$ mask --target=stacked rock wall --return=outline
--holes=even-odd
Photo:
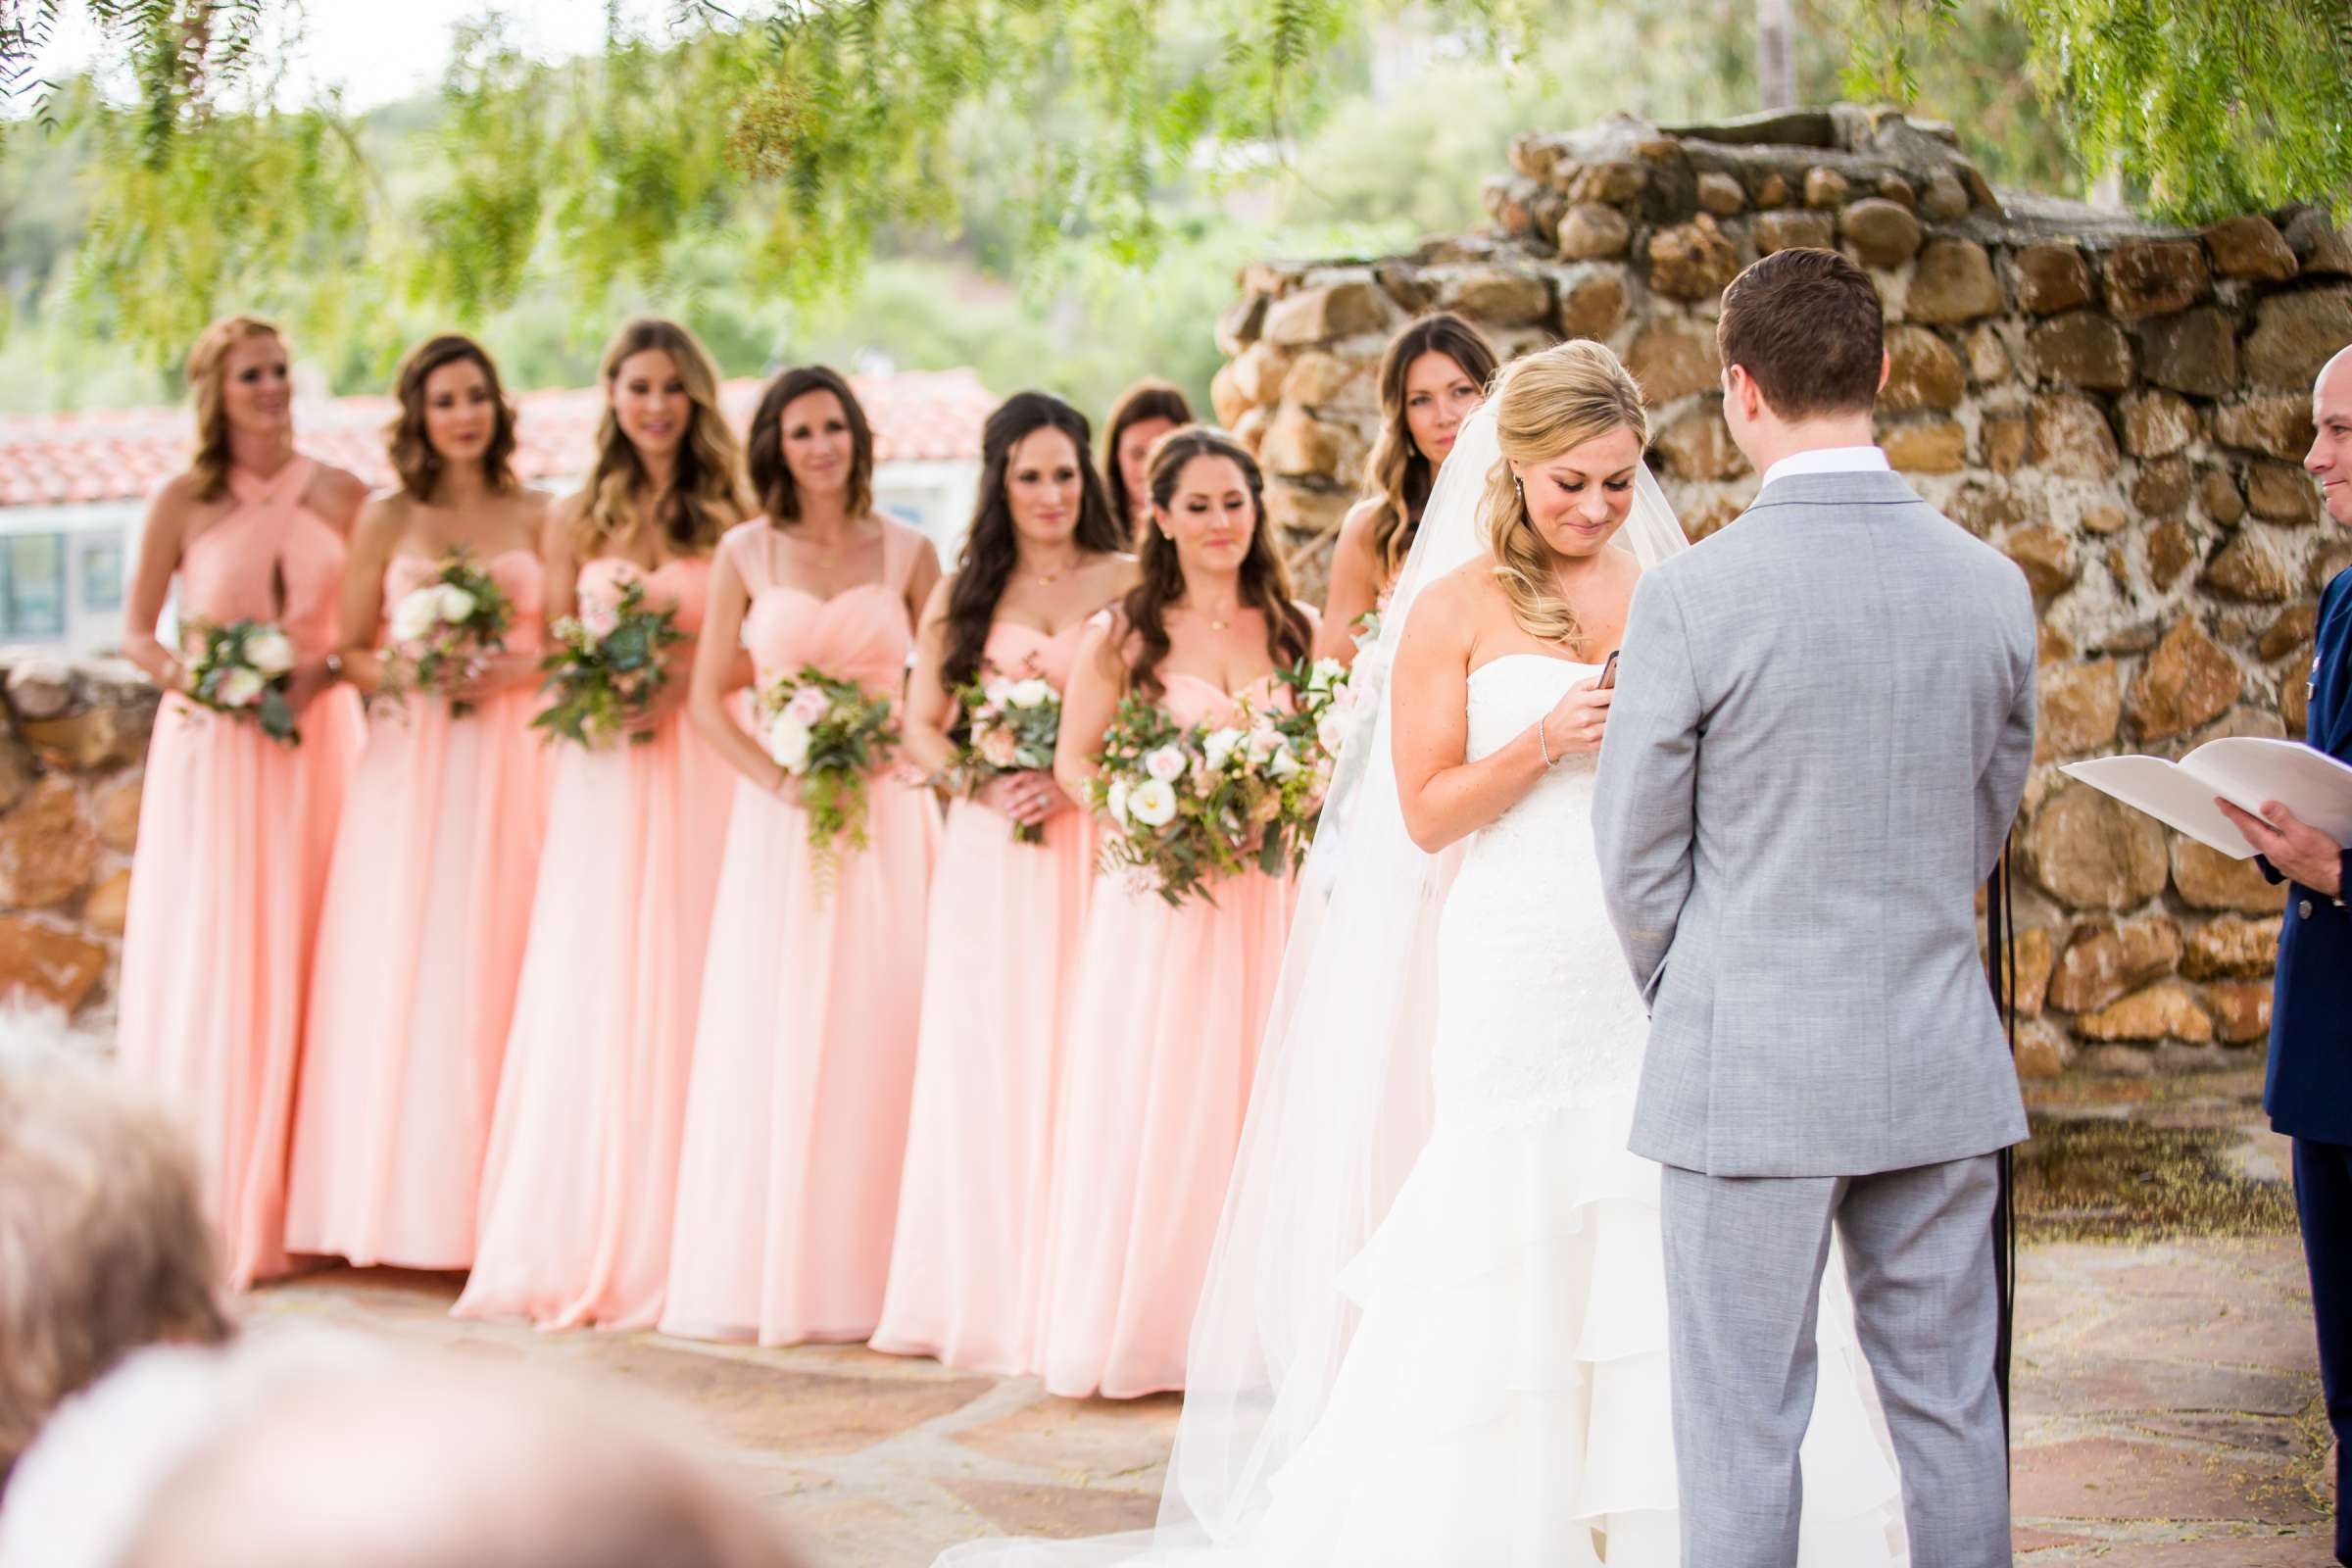
[[[143,763],[158,706],[158,693],[142,672],[119,660],[74,662],[0,651],[0,682],[6,690],[9,722],[0,742],[0,1001],[61,1010],[80,1033],[109,1036],[141,797]]]
[[[1723,426],[1713,325],[1723,286],[1759,254],[1797,245],[1837,245],[1868,269],[1886,300],[1892,369],[1878,430],[1890,458],[1932,503],[2019,563],[2043,617],[2039,757],[2019,827],[2025,1070],[2053,1076],[2069,1062],[2115,1073],[2222,1061],[2264,1039],[2280,895],[2256,874],[2057,774],[2057,763],[2127,749],[2176,757],[2216,735],[2300,735],[2318,591],[2352,556],[2297,464],[2311,441],[2309,388],[2326,357],[2352,339],[2352,241],[2314,208],[2247,216],[2200,231],[2161,228],[2077,206],[1991,190],[1941,126],[1845,108],[1673,132],[1622,118],[1587,133],[1518,137],[1509,174],[1488,182],[1489,232],[1431,241],[1408,256],[1250,267],[1217,333],[1228,360],[1211,388],[1218,417],[1256,449],[1269,473],[1268,514],[1284,530],[1301,585],[1314,594],[1378,424],[1375,365],[1389,335],[1421,312],[1452,308],[1482,324],[1505,357],[1569,335],[1604,339],[1623,355],[1652,404],[1652,461],[1695,539],[1736,518],[1759,483]]]

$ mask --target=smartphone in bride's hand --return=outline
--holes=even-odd
[[[1613,651],[1607,657],[1595,684],[1597,690],[1610,690],[1614,687],[1620,651]]]

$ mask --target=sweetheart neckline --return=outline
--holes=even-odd
[[[1499,655],[1468,670],[1465,679],[1474,679],[1480,674],[1504,662],[1515,660],[1533,660],[1576,669],[1596,671],[1603,667],[1600,663],[1560,659],[1553,656],[1521,651]]]
[[[400,551],[387,560],[387,571],[402,563],[418,562],[437,566],[447,556],[425,556]],[[526,546],[517,546],[497,552],[481,559],[486,564],[516,556],[537,560],[537,550]]]

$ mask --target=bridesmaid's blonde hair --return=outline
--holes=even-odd
[[[1540,640],[1568,645],[1582,634],[1572,609],[1555,587],[1551,552],[1534,526],[1511,463],[1541,463],[1621,428],[1631,428],[1646,448],[1649,427],[1640,387],[1609,347],[1594,341],[1577,339],[1526,356],[1503,368],[1493,398],[1500,457],[1489,476],[1482,508],[1496,581],[1502,586],[1519,627]]]
[[[708,352],[688,328],[666,319],[644,318],[626,322],[605,350],[600,372],[609,397],[597,431],[595,459],[585,484],[586,503],[578,515],[583,547],[591,551],[602,541],[631,538],[650,521],[662,526],[671,544],[690,554],[709,554],[722,533],[745,516],[741,449],[719,407],[716,369]],[[650,518],[642,512],[642,497],[650,477],[634,446],[620,428],[610,395],[623,362],[649,349],[665,352],[673,361],[693,409],[680,446],[670,492],[655,501],[659,511]]]
[[[197,428],[197,448],[191,463],[198,499],[213,500],[223,492],[232,458],[224,393],[226,363],[231,348],[253,337],[270,336],[285,344],[285,335],[277,325],[261,318],[239,314],[217,319],[201,332],[187,354],[183,372],[193,395]]]

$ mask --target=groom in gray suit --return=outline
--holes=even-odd
[[[1973,893],[1995,866],[2033,757],[2036,626],[2031,594],[2017,566],[1923,503],[1873,443],[1871,411],[1886,373],[1881,302],[1868,276],[1837,253],[1799,248],[1767,256],[1726,290],[1719,324],[1727,423],[1765,480],[1752,507],[1723,532],[1645,574],[1634,599],[1596,781],[1595,837],[1611,915],[1653,1020],[1630,1147],[1660,1164],[1676,1442],[1687,1568],[1787,1568],[1796,1560],[1801,1494],[1798,1452],[1814,1401],[1819,1287],[1834,1233],[1842,1243],[1859,1329],[1896,1448],[1915,1568],[1990,1568],[2010,1561],[2005,1449],[1994,1378],[1997,1308],[1991,1226],[1998,1151],[2027,1135],[2020,1092],[1979,956]]]

